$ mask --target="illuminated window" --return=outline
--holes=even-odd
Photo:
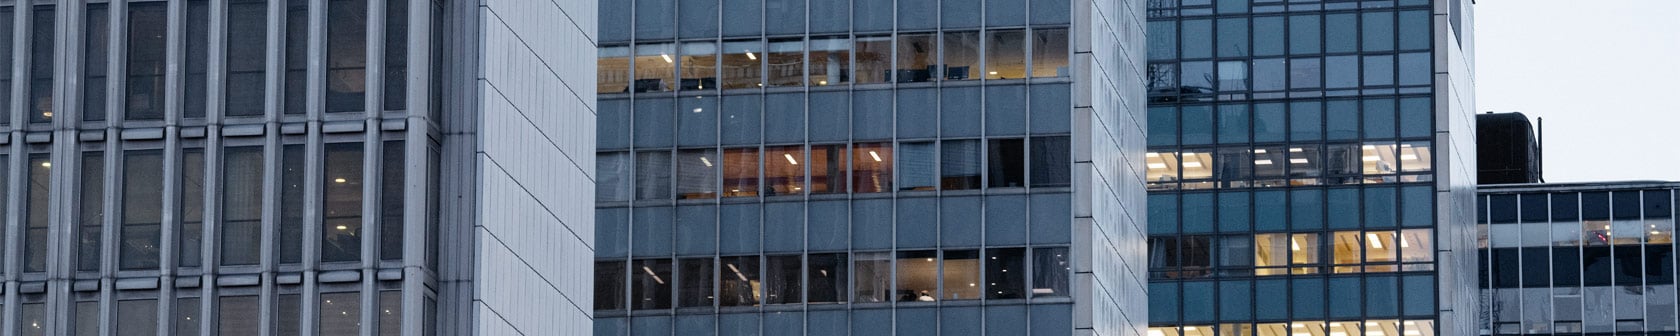
[[[759,152],[757,148],[736,148],[732,149],[725,149],[723,153],[723,187],[722,191],[724,197],[752,197],[758,195],[759,180],[758,163]]]
[[[694,42],[683,44],[681,48],[680,71],[680,90],[717,90],[717,69],[718,53],[717,44],[710,42]]]
[[[1025,54],[1026,31],[1019,29],[1012,29],[1008,30],[992,30],[986,32],[986,46],[987,50],[986,79],[1018,79],[1025,78],[1027,74]]]
[[[943,36],[942,49],[944,62],[943,67],[945,80],[979,80],[980,64],[980,33],[976,31],[968,31],[966,32],[945,32]]]
[[[1150,190],[1171,190],[1177,188],[1179,162],[1177,153],[1171,152],[1148,152],[1146,155],[1146,179]]]
[[[326,144],[325,148],[324,191],[322,219],[321,261],[326,262],[360,260],[361,254],[363,204],[364,162],[362,142]],[[253,188],[260,191],[260,173]],[[260,236],[260,230],[253,230],[253,239]],[[254,205],[255,209],[261,209],[260,205]],[[255,154],[260,158],[261,152]],[[257,260],[253,256],[252,263]],[[253,216],[253,221],[259,217]]]
[[[719,295],[719,305],[724,307],[739,306],[758,306],[761,300],[759,276],[759,256],[741,256],[739,257],[723,257],[720,262]]]
[[[1213,153],[1208,150],[1187,150],[1181,154],[1181,161],[1180,165],[1182,169],[1181,175],[1184,182],[1183,189],[1208,189],[1214,187],[1214,182],[1210,180],[1214,177]]]
[[[903,302],[930,302],[937,301],[939,297],[937,285],[938,266],[937,251],[910,251],[898,252],[896,265],[897,275],[897,289],[894,301]]]
[[[763,53],[763,47],[761,42],[754,40],[746,41],[727,41],[723,44],[721,72],[722,76],[722,89],[726,90],[739,89],[754,89],[762,87],[762,77],[761,68]]]
[[[1256,270],[1256,275],[1276,275],[1287,274],[1286,269],[1276,268],[1287,266],[1289,258],[1290,244],[1287,234],[1275,233],[1271,234],[1259,234],[1255,235],[1254,256],[1255,266],[1260,268]]]
[[[890,77],[892,64],[892,38],[888,36],[871,36],[869,37],[858,37],[854,42],[854,56],[856,60],[856,66],[854,72],[857,84],[886,83]]]
[[[1367,231],[1364,235],[1366,252],[1367,264],[1386,264],[1398,262],[1398,244],[1395,238],[1396,234],[1394,231]],[[1392,265],[1367,265],[1365,272],[1390,272],[1398,270]]]
[[[1335,273],[1357,273],[1362,271],[1358,265],[1362,262],[1362,253],[1365,249],[1361,242],[1361,232],[1357,231],[1339,231],[1333,233],[1333,264]]]
[[[630,92],[630,47],[602,47],[595,60],[595,92],[602,94],[617,94],[617,92]]]
[[[804,43],[802,39],[791,39],[787,40],[772,40],[768,43],[767,54],[767,85],[772,87],[799,86],[804,83]]]
[[[1254,187],[1280,187],[1286,185],[1284,181],[1286,167],[1289,166],[1286,148],[1274,146],[1252,149],[1254,169]]]
[[[861,303],[875,303],[886,302],[897,298],[891,294],[892,282],[892,256],[886,252],[875,252],[871,253],[857,253],[853,262],[856,278],[853,286],[854,302]]]
[[[764,158],[764,196],[797,195],[804,192],[806,158],[803,146],[786,146],[782,147],[766,147]]]
[[[1293,234],[1290,238],[1289,244],[1290,256],[1290,263],[1295,266],[1293,274],[1310,274],[1319,273],[1319,266],[1322,262],[1320,256],[1321,247],[1320,240],[1320,235],[1315,233],[1305,233],[1301,234]]]
[[[810,193],[846,193],[847,171],[847,147],[843,145],[812,145],[810,156]]]
[[[1428,174],[1433,170],[1433,158],[1430,143],[1426,141],[1400,143],[1398,160],[1399,159],[1401,172],[1408,175],[1402,177],[1402,182],[1418,182],[1431,181],[1432,179]]]
[[[934,80],[937,76],[937,47],[935,33],[915,33],[913,34],[899,34],[896,47],[897,51],[896,82],[901,83],[926,82]]]
[[[1032,77],[1038,78],[1053,77],[1068,77],[1070,73],[1068,66],[1068,33],[1066,29],[1038,29],[1033,31],[1032,41],[1033,54]]]
[[[1288,148],[1288,173],[1291,185],[1299,186],[1320,184],[1319,178],[1322,174],[1322,161],[1320,157],[1320,147],[1316,145],[1296,145]]]
[[[943,256],[943,263],[941,269],[943,290],[942,297],[948,300],[970,300],[979,299],[981,289],[980,284],[980,253],[976,250],[946,250]]]
[[[891,192],[892,188],[893,174],[893,152],[891,143],[859,143],[854,145],[851,161],[853,178],[852,185],[852,191],[859,193]]]
[[[352,336],[359,335],[361,310],[361,292],[348,292],[346,293],[321,293],[320,298],[319,335],[326,336]],[[250,304],[256,304],[256,297],[250,297]],[[260,311],[259,308],[252,311]]]
[[[812,38],[809,45],[810,51],[809,69],[810,74],[809,85],[816,86],[840,85],[850,82],[851,76],[850,70],[851,52],[851,39],[847,37]]]
[[[634,92],[657,92],[674,90],[676,85],[675,70],[676,55],[675,44],[651,44],[639,45],[635,47],[635,66],[634,73],[635,79],[633,87]]]

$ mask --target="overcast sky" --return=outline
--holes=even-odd
[[[1545,179],[1550,182],[1641,180],[1680,181],[1680,0],[1480,0],[1475,7],[1477,55],[1477,103],[1479,111],[1520,111],[1532,118],[1545,118]]]

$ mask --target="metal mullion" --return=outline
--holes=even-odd
[[[361,271],[360,320],[362,336],[374,336],[378,328],[380,301],[377,270],[380,261],[379,248],[383,217],[382,194],[384,159],[384,147],[380,117],[384,109],[384,56],[387,0],[367,0],[366,45],[365,91],[364,95],[365,113],[363,140],[363,178],[361,203],[362,207],[360,257]]]
[[[403,321],[425,321],[426,257],[428,236],[440,234],[431,230],[429,224],[432,206],[428,196],[433,188],[443,188],[428,181],[431,173],[429,142],[427,137],[431,105],[429,97],[443,93],[430,91],[431,85],[414,83],[431,83],[442,78],[431,78],[435,61],[430,51],[434,40],[430,38],[438,27],[432,27],[431,13],[434,8],[428,0],[391,0],[408,2],[407,52],[409,68],[422,70],[406,72],[405,104],[408,108],[404,133],[405,161],[403,220],[402,293],[401,304]],[[414,323],[402,324],[401,335],[418,335],[423,333],[428,322]]]

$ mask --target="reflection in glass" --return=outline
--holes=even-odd
[[[681,67],[680,72],[680,90],[717,90],[717,66],[718,54],[717,45],[712,42],[691,42],[682,44],[681,48],[682,56],[679,62]]]
[[[1251,149],[1230,147],[1231,148],[1219,148],[1218,153],[1218,161],[1219,167],[1216,172],[1222,188],[1241,188],[1249,186],[1249,180],[1253,174],[1253,153]]]
[[[32,30],[29,35],[30,41],[29,47],[31,64],[28,70],[31,78],[30,87],[26,90],[29,103],[25,108],[29,110],[28,123],[43,123],[50,122],[54,116],[55,108],[53,104],[55,75],[54,70],[57,59],[54,54],[56,17],[53,5],[34,5]]]
[[[681,280],[678,289],[678,307],[711,307],[715,301],[713,276],[714,272],[713,262],[712,258],[686,258],[680,260],[678,273]],[[612,299],[617,299],[615,295]]]
[[[260,226],[262,209],[262,179],[264,167],[263,147],[229,147],[224,149],[222,214],[221,233],[221,265],[252,265],[258,263],[261,232]],[[327,203],[328,209],[342,209],[330,207],[336,203]],[[358,196],[355,204],[359,210],[360,201]],[[339,200],[331,197],[337,195],[329,194],[329,200]],[[356,169],[360,170],[359,154]]]
[[[741,256],[737,257],[721,257],[721,263],[719,285],[719,304],[724,307],[741,306],[756,306],[760,304],[759,261],[758,256]]]
[[[889,252],[867,252],[855,254],[853,265],[856,273],[856,279],[853,285],[854,303],[872,303],[886,302],[894,297],[891,295],[892,277],[892,259]]]
[[[210,0],[188,0],[186,4],[185,35],[186,33],[184,58],[185,72],[184,98],[182,114],[186,118],[202,118],[206,115],[207,89],[207,71],[209,54]],[[343,57],[345,51],[328,49],[328,112],[334,112],[335,104],[352,103],[359,104],[351,110],[360,108],[361,97],[333,100],[335,92],[350,92],[365,93],[365,86],[341,89],[334,86],[344,84],[338,81],[352,81],[339,78],[350,74],[339,70],[349,70],[342,68],[359,66],[365,71],[366,62],[365,55],[357,55],[359,60],[342,58],[334,60],[335,56]],[[363,9],[366,1],[348,0],[330,1],[329,6],[342,2],[361,2]],[[353,81],[358,85],[363,84],[360,76],[365,75],[357,73]],[[338,42],[336,38],[329,38],[329,48],[334,47],[333,43]],[[331,29],[340,28],[329,24],[330,33],[342,33]],[[359,61],[359,65],[351,66],[339,66],[354,63]],[[359,18],[361,23],[356,23],[365,25],[365,18]],[[335,7],[329,7],[336,11],[340,9]],[[365,47],[358,49],[365,53]],[[332,15],[339,14],[334,12],[328,12]]]
[[[809,47],[810,57],[810,74],[809,85],[814,86],[840,85],[850,82],[851,40],[847,37],[811,38]]]
[[[1048,297],[1065,297],[1070,295],[1069,289],[1071,266],[1070,257],[1067,248],[1034,248],[1033,253],[1033,297],[1037,298]]]
[[[1325,165],[1326,175],[1330,177],[1328,184],[1356,183],[1357,179],[1352,177],[1358,175],[1361,171],[1363,166],[1360,148],[1358,144],[1333,144],[1327,146],[1326,160]]]
[[[758,159],[759,153],[757,148],[735,148],[723,150],[723,197],[750,197],[757,196],[759,183],[758,176]]]
[[[1218,91],[1248,91],[1248,63],[1244,61],[1226,61],[1218,63]]]
[[[361,297],[361,292],[349,292],[345,293],[321,293],[319,336],[355,336],[360,335]]]
[[[945,80],[972,80],[979,79],[980,63],[980,33],[976,31],[965,31],[961,32],[945,32],[943,36],[942,49],[944,62],[943,67]]]
[[[138,2],[128,5],[128,26],[126,66],[127,77],[125,105],[126,120],[154,120],[163,118],[164,91],[164,79],[166,56],[167,7],[165,2]]]
[[[182,154],[179,186],[181,190],[182,213],[178,238],[178,264],[184,267],[196,267],[202,265],[202,233],[204,216],[205,188],[205,170],[204,153],[203,148],[183,148]]]
[[[307,73],[309,66],[309,15],[310,0],[285,0],[284,44],[283,48],[285,62],[284,83],[284,114],[303,114],[308,110],[307,101]],[[163,38],[161,34],[158,38],[160,45]],[[161,15],[163,6],[159,6]]]
[[[82,154],[79,195],[80,199],[80,210],[77,214],[78,219],[77,236],[77,261],[75,266],[77,271],[95,271],[100,270],[103,221],[105,216],[103,200],[105,188],[104,177],[104,156],[102,151],[89,151]]]
[[[790,39],[786,40],[769,40],[767,51],[767,77],[766,81],[770,87],[799,86],[804,83],[804,44],[802,39]]]
[[[86,19],[84,23],[83,57],[82,61],[83,77],[82,118],[87,121],[101,121],[106,119],[106,105],[106,64],[110,54],[108,48],[111,29],[108,3],[87,3],[86,8]]]
[[[851,157],[852,171],[853,176],[852,187],[853,192],[862,193],[888,192],[892,190],[893,168],[893,152],[891,143],[859,143],[854,145],[854,150]]]
[[[651,92],[670,91],[675,89],[677,84],[675,78],[675,62],[676,52],[674,43],[636,45],[635,50],[634,69],[635,81],[633,87],[634,92]]]
[[[717,196],[718,168],[714,166],[720,162],[716,149],[689,149],[679,151],[676,161],[677,175],[677,195],[679,199],[690,199],[713,198]]]
[[[1025,78],[1027,74],[1026,67],[1025,51],[1026,34],[1024,30],[1016,29],[1006,29],[1004,30],[990,30],[986,32],[987,50],[986,79],[1018,79]]]
[[[980,189],[981,183],[980,144],[978,140],[951,140],[942,142],[940,163],[941,189],[951,190]]]
[[[162,221],[163,157],[163,150],[133,150],[124,152],[122,196],[122,216],[119,261],[121,269],[146,269],[155,268],[159,266],[160,226]]]
[[[827,254],[812,254],[808,256],[806,276],[808,283],[808,293],[807,302],[812,303],[843,303],[847,301],[846,288],[847,280],[847,257],[845,253],[831,253]]]
[[[631,283],[632,289],[631,304],[633,309],[667,309],[671,307],[672,278],[671,259],[645,259],[633,261],[631,273],[632,277]]]
[[[1070,138],[1066,136],[1052,136],[1050,137],[1035,137],[1031,139],[1031,177],[1030,181],[1033,187],[1069,187],[1071,176]]]
[[[1033,33],[1033,64],[1032,77],[1038,78],[1055,77],[1068,77],[1070,73],[1068,67],[1068,33],[1066,29],[1035,29]]]
[[[259,297],[254,295],[221,296],[217,305],[218,313],[217,321],[219,334],[224,335],[251,335],[259,333],[262,307]],[[343,332],[342,325],[330,325],[324,319],[322,325],[324,333],[329,328],[338,331],[338,335],[356,335],[352,332],[347,334]],[[324,310],[323,314],[336,313],[339,311],[328,311]],[[353,327],[360,323],[354,323],[349,330],[354,331]],[[332,306],[323,305],[324,309]],[[323,294],[324,297],[332,294]],[[342,319],[337,322],[344,323]]]
[[[722,75],[722,89],[726,90],[739,89],[753,89],[762,87],[761,58],[763,47],[760,41],[754,40],[747,41],[726,41],[723,45],[723,51],[721,71]],[[639,74],[640,68],[641,57],[637,58]],[[642,87],[639,80],[637,87]],[[638,74],[638,79],[643,78]]]
[[[897,302],[934,302],[939,298],[937,284],[938,268],[937,251],[906,251],[898,252],[896,267],[897,290],[895,296]]]
[[[1376,143],[1367,143],[1362,146],[1362,154],[1361,158],[1364,175],[1384,175],[1395,174],[1399,169],[1396,145],[1390,142],[1380,142]],[[1369,176],[1365,179],[1367,183],[1395,182],[1394,178],[1390,176],[1374,177]]]
[[[856,67],[853,71],[856,76],[856,83],[861,84],[884,83],[888,81],[892,62],[892,38],[888,36],[859,36],[854,42],[854,56],[856,60]]]
[[[943,298],[950,300],[968,300],[979,299],[980,293],[980,264],[979,250],[946,250],[942,259],[943,263],[941,270],[943,290]]]
[[[367,53],[367,28],[368,9],[367,0],[329,0],[328,7],[326,34],[327,38],[326,82],[327,90],[325,99],[327,112],[339,112],[360,111],[365,108]]]
[[[597,92],[601,94],[616,93],[628,93],[630,81],[630,48],[626,46],[618,46],[616,47],[603,47],[598,50],[597,71]]]
[[[934,33],[908,33],[898,35],[897,48],[897,57],[896,82],[901,83],[927,82],[937,78],[937,46]]]
[[[766,289],[765,304],[794,304],[802,302],[801,263],[801,255],[786,255],[784,256],[766,256],[766,277],[765,281]]]
[[[118,336],[138,336],[155,334],[157,328],[158,301],[154,299],[142,299],[138,300],[125,300],[117,301],[115,328]]]
[[[11,70],[15,62],[13,53],[14,49],[14,42],[13,34],[0,34],[0,68]],[[0,7],[0,27],[14,27],[15,18],[13,6]],[[14,77],[11,71],[0,71],[0,92],[11,92]],[[9,124],[11,115],[10,108],[0,109],[0,124]],[[10,94],[0,94],[0,106],[11,106],[11,99]]]
[[[628,201],[631,195],[631,180],[633,176],[631,170],[631,155],[627,152],[619,152],[615,153],[598,153],[596,163],[597,181],[595,190],[597,202]]]
[[[811,177],[810,190],[812,194],[829,193],[844,193],[846,189],[847,174],[846,169],[846,145],[812,145],[810,156]]]
[[[671,153],[663,151],[654,151],[650,152],[636,152],[635,170],[635,181],[636,199],[641,200],[671,199],[672,168]]]
[[[764,196],[793,195],[804,193],[805,171],[804,167],[806,160],[803,146],[785,146],[781,147],[765,147],[764,164]]]

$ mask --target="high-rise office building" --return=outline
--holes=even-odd
[[[1474,209],[1476,166],[1471,66],[1473,61],[1471,0],[1167,0],[1148,2],[1149,93],[1148,136],[1150,335],[1470,335],[1476,332]]]
[[[1476,327],[1480,335],[1673,335],[1680,331],[1677,321],[1674,248],[1674,194],[1680,182],[1617,182],[1595,183],[1483,185],[1478,196],[1478,245],[1483,266],[1480,271],[1481,313]]]
[[[7,197],[0,204],[5,231],[0,240],[1,324],[6,335],[359,335],[553,334],[589,325],[590,199],[564,192],[589,188],[593,167],[591,70],[562,65],[594,62],[594,1],[462,2],[415,0],[131,0],[127,1],[0,1],[0,148],[0,183]]]
[[[1144,264],[1144,0],[635,0],[602,0],[598,82],[599,134],[594,315],[597,335],[1143,335],[1146,318]]]

